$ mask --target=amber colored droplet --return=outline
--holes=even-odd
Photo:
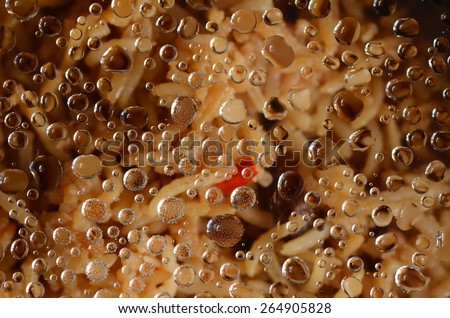
[[[297,285],[303,284],[307,282],[310,278],[311,274],[310,275],[310,270],[308,264],[302,259],[296,256],[294,256],[289,258],[283,263],[281,272],[284,278],[285,278],[290,282]]]
[[[434,55],[436,56],[432,56],[428,61],[429,66],[432,70],[434,72],[437,74],[443,74],[446,72],[447,68],[445,61],[442,56],[438,55]]]
[[[375,12],[378,16],[389,16],[395,13],[395,12],[397,8],[397,0],[374,0],[373,3],[373,8]]]
[[[52,155],[40,155],[30,162],[29,169],[35,180],[38,184],[40,189],[44,191],[51,191],[56,189],[59,185],[63,175],[63,168],[61,162],[57,158]]]
[[[89,100],[87,96],[85,94],[79,93],[80,94],[75,94],[70,96],[67,101],[67,105],[70,110],[74,112],[82,112],[86,110],[89,106]]]
[[[390,81],[386,84],[386,88],[385,90],[386,94],[392,101],[396,102],[400,102],[410,97],[412,94],[413,89],[411,84],[408,80],[404,79],[397,78]]]
[[[396,20],[393,26],[393,30],[396,36],[407,38],[412,38],[416,36],[419,32],[419,25],[418,21],[413,18],[403,18]]]
[[[147,125],[148,119],[148,114],[143,107],[139,106],[129,106],[122,111],[120,115],[120,119],[123,125],[134,128],[142,129],[143,128]]]
[[[401,146],[398,146],[393,149],[391,154],[394,162],[403,167],[411,165],[414,159],[414,154],[409,148]]]
[[[7,194],[16,194],[25,191],[28,186],[29,181],[27,175],[24,171],[17,169],[6,169],[0,172],[0,191]]]
[[[185,96],[181,96],[176,98],[173,102],[171,106],[171,112],[172,120],[176,123],[183,127],[186,127],[192,123],[197,113],[198,109],[197,103],[192,98]]]
[[[333,106],[336,111],[339,118],[349,121],[353,121],[360,116],[364,108],[363,102],[356,96],[352,93],[346,90],[341,90],[334,95],[333,100]]]
[[[288,200],[294,200],[298,198],[303,190],[303,178],[298,172],[294,171],[289,171],[282,173],[278,180],[277,187],[278,192],[283,199]]]
[[[165,34],[173,32],[177,27],[177,21],[175,17],[171,15],[167,14],[163,14],[157,19],[156,23],[156,27],[158,31]]]
[[[345,45],[350,45],[356,42],[359,38],[361,29],[359,21],[354,18],[350,17],[346,17],[341,19],[338,23],[334,29],[334,34],[335,38],[340,44]]]
[[[257,21],[256,16],[253,11],[251,11],[247,9],[241,9],[237,11],[231,16],[230,22],[233,28],[240,33],[250,33],[255,28]]]
[[[242,223],[239,218],[233,215],[229,214],[224,214],[210,219],[207,225],[206,231],[206,235],[218,245],[222,247],[231,247],[237,244],[241,239],[244,232],[244,227]]]
[[[401,189],[405,184],[404,178],[398,175],[390,175],[392,176],[388,176],[386,180],[386,185],[389,191],[394,192],[395,192]]]
[[[262,16],[263,21],[268,25],[271,26],[279,24],[283,22],[283,13],[280,9],[276,8],[271,8],[266,10],[265,10]]]
[[[294,59],[295,55],[293,48],[288,44],[284,37],[277,35],[273,35],[266,39],[261,50],[262,55],[272,64],[276,67],[281,68],[286,68],[291,65]]]
[[[105,71],[116,73],[123,73],[128,71],[132,66],[132,57],[129,51],[125,47],[118,45],[114,45],[107,50],[100,59],[100,63],[102,67]]]
[[[177,33],[179,37],[185,40],[189,40],[194,38],[198,35],[200,27],[200,25],[197,19],[193,17],[189,16],[182,18],[178,25],[177,29]]]
[[[424,148],[426,144],[427,140],[427,136],[426,132],[420,129],[415,129],[417,130],[410,131],[406,136],[406,141],[409,147],[413,149],[414,150],[418,150]]]
[[[450,43],[447,37],[442,36],[435,38],[433,41],[433,46],[437,49],[439,53],[444,53],[449,49],[450,45]]]
[[[16,43],[16,36],[14,31],[7,26],[4,25],[0,25],[0,55],[8,52],[12,50],[14,47]]]
[[[445,164],[442,161],[438,160],[432,160],[427,166],[425,172],[425,176],[430,180],[434,182],[439,182],[443,180],[445,176],[446,168]]]
[[[364,128],[363,128],[356,131],[349,136],[349,139],[350,145],[354,151],[359,151],[363,152],[368,150],[369,149],[374,146],[376,141],[374,136],[373,135],[371,130]]]
[[[310,0],[310,1],[308,5],[308,10],[311,15],[316,18],[325,18],[330,13],[331,9],[331,4],[330,0]]]

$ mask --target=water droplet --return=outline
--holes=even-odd
[[[288,44],[284,37],[277,35],[273,35],[268,38],[264,41],[263,46],[261,50],[261,54],[273,65],[278,68],[286,68],[291,65],[294,59],[295,55],[293,48]]]
[[[200,27],[200,25],[197,19],[191,16],[187,16],[187,17],[182,18],[179,23],[177,28],[177,32],[178,36],[184,40],[189,40],[194,38],[198,35]]]
[[[15,56],[14,61],[14,65],[17,70],[24,73],[30,73],[36,70],[38,66],[38,59],[36,55],[32,53],[26,52],[20,52]]]
[[[413,18],[401,18],[397,20],[396,20],[393,26],[393,30],[396,36],[400,37],[409,38],[414,38],[419,32],[419,25],[418,21]]]
[[[91,179],[100,174],[102,170],[101,160],[97,156],[93,155],[81,155],[74,159],[72,163],[72,170],[75,175],[80,178],[85,179]]]
[[[99,199],[95,198],[91,198],[84,201],[81,207],[81,212],[85,219],[91,222],[96,223],[104,221],[106,218],[108,213],[108,209],[106,203],[103,201]]]
[[[287,171],[280,175],[277,185],[277,189],[279,194],[283,199],[288,200],[294,200],[298,198],[303,190],[303,179],[299,173],[294,171]]]
[[[85,272],[88,279],[92,282],[100,282],[105,280],[108,276],[109,270],[107,266],[104,261],[98,259],[90,261],[86,266],[85,271]]]
[[[229,124],[238,124],[245,120],[247,113],[247,107],[245,103],[240,99],[230,99],[222,104],[219,110],[219,113],[223,121]]]
[[[114,45],[107,50],[100,59],[100,63],[103,69],[108,72],[119,73],[123,73],[127,72],[131,68],[133,63],[131,54],[125,47],[118,45]]]
[[[449,133],[442,131],[437,131],[431,136],[430,143],[434,150],[441,151],[446,151],[450,149],[450,133]]]
[[[409,147],[410,147],[414,150],[418,150],[424,148],[426,144],[427,140],[427,135],[424,131],[420,129],[416,129],[407,133],[406,138],[407,143]]]
[[[28,297],[33,298],[41,298],[44,296],[45,292],[46,291],[44,286],[41,282],[37,281],[33,281],[28,283],[25,290]]]
[[[283,22],[283,13],[280,9],[276,8],[271,8],[266,10],[265,10],[262,16],[263,21],[268,25],[271,26],[279,24]]]
[[[311,15],[316,18],[325,18],[330,13],[331,9],[331,4],[330,0],[311,0],[308,5],[308,10]]]
[[[226,281],[233,281],[239,278],[240,274],[240,269],[238,265],[234,263],[230,262],[225,262],[220,268],[220,276]]]
[[[69,245],[72,241],[73,235],[72,237],[72,232],[68,229],[64,227],[57,227],[53,232],[52,236],[54,241],[56,245],[61,246],[65,246]]]
[[[158,203],[157,208],[157,213],[161,220],[165,223],[172,224],[177,224],[184,215],[185,211],[185,207],[182,201],[175,197],[171,196],[167,196]]]
[[[395,12],[397,8],[397,0],[374,0],[373,3],[373,8],[375,12],[378,16],[389,16],[395,13]]]
[[[402,167],[408,166],[412,163],[414,159],[414,155],[412,151],[409,148],[401,146],[398,146],[393,149],[391,154],[392,160],[400,166],[404,166]]]
[[[350,144],[351,148],[355,151],[359,151],[364,152],[368,150],[374,146],[376,142],[376,140],[372,133],[372,131],[368,129],[362,128],[352,133],[349,137]]]
[[[366,44],[364,50],[367,55],[377,59],[381,59],[385,54],[385,50],[384,45],[382,42],[377,42],[371,41]]]
[[[446,168],[445,164],[442,162],[438,160],[434,160],[429,163],[426,168],[425,172],[425,176],[430,180],[434,182],[439,182],[443,180],[445,176]]]
[[[215,206],[219,204],[223,201],[223,195],[222,190],[216,187],[210,187],[205,193],[205,198],[207,201],[211,206]]]
[[[353,121],[360,116],[364,108],[364,104],[357,96],[350,92],[346,90],[341,90],[334,95],[333,100],[333,106],[336,111],[339,118],[349,121]]]
[[[353,217],[358,215],[360,212],[360,205],[358,201],[357,200],[349,199],[342,203],[342,210],[345,215],[349,217]]]
[[[173,32],[177,27],[177,21],[175,17],[168,14],[162,14],[157,20],[155,24],[158,31],[165,34]]]
[[[48,138],[54,141],[58,141],[67,138],[68,133],[68,129],[66,125],[62,123],[53,123],[47,127],[46,132]]]
[[[392,232],[388,232],[377,237],[375,241],[375,246],[379,251],[383,253],[387,253],[392,251],[396,249],[397,245],[397,236],[396,234]]]
[[[357,297],[362,294],[363,290],[363,285],[361,281],[357,278],[352,276],[345,276],[341,281],[341,288],[349,297],[353,298]]]
[[[233,208],[240,211],[244,211],[252,207],[256,202],[256,194],[254,190],[252,188],[244,186],[240,186],[233,190],[233,191],[230,196],[230,202]]]
[[[372,211],[372,219],[376,226],[381,227],[385,227],[389,225],[392,221],[393,217],[392,210],[389,206],[385,205],[380,205]]]
[[[239,218],[233,215],[229,214],[224,214],[216,217],[211,218],[207,224],[206,235],[218,245],[222,247],[231,247],[237,244],[241,239],[244,231],[244,227],[242,223]]]
[[[222,54],[226,52],[228,50],[229,44],[228,40],[225,37],[221,36],[216,36],[210,40],[210,47],[213,52],[217,54]]]
[[[39,4],[38,0],[22,0],[18,1],[14,0],[5,0],[5,7],[9,14],[10,14],[22,22],[28,21],[35,17],[39,11]]]
[[[26,133],[22,131],[15,131],[8,135],[8,139],[7,140],[10,147],[14,149],[19,150],[26,148],[28,144],[28,137]]]
[[[29,246],[27,242],[23,239],[15,239],[17,240],[13,241],[10,247],[10,250],[12,257],[18,260],[24,259],[28,254],[29,250]]]
[[[423,275],[419,268],[415,266],[401,266],[396,271],[394,279],[396,284],[404,293],[409,294],[419,291],[423,290],[427,284],[429,279]]]
[[[184,288],[192,286],[195,281],[196,273],[195,269],[190,265],[181,265],[174,270],[173,275],[173,279],[175,283],[179,286]]]
[[[310,270],[308,264],[302,259],[296,256],[287,258],[282,267],[282,272],[283,277],[287,279],[291,283],[299,285],[305,283],[309,280],[310,276]]]
[[[276,121],[284,119],[287,115],[287,108],[285,104],[280,101],[277,97],[271,97],[265,102],[262,108],[262,111],[265,118],[272,121]]]
[[[167,45],[162,46],[159,51],[159,55],[162,60],[167,63],[171,62],[177,59],[179,54],[177,48],[174,46],[170,44],[165,44]]]
[[[350,271],[354,272],[358,272],[362,270],[364,267],[364,261],[358,256],[351,256],[347,261],[347,267]]]
[[[39,21],[38,26],[39,30],[45,35],[50,37],[51,36],[55,36],[59,34],[62,30],[62,25],[61,21],[57,18],[53,16],[47,15],[48,16],[43,16]]]
[[[231,25],[233,29],[243,34],[252,32],[256,25],[257,21],[256,16],[253,11],[251,11],[247,9],[240,9],[232,14],[230,21]]]
[[[361,29],[359,21],[354,18],[350,17],[345,17],[338,22],[334,29],[334,34],[336,41],[343,45],[350,45],[356,42],[359,38]]]
[[[120,18],[126,18],[130,16],[133,12],[135,4],[135,1],[121,0],[112,0],[111,5],[111,7],[115,15]]]
[[[144,107],[138,106],[129,106],[122,111],[120,115],[120,119],[123,125],[127,126],[128,127],[140,129],[144,128],[147,124],[148,120],[148,114],[145,110]]]

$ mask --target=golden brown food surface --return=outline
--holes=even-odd
[[[446,0],[94,0],[0,0],[0,297],[450,297],[450,280],[450,104],[449,57],[450,5]]]

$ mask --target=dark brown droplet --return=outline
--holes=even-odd
[[[109,72],[122,73],[127,72],[131,68],[132,64],[132,57],[129,51],[125,47],[118,45],[114,45],[105,52],[100,60],[100,63],[103,69]]]
[[[440,125],[445,126],[443,125],[448,125],[450,122],[450,110],[448,107],[442,106],[438,106],[434,108],[432,112],[432,117],[435,122]]]
[[[308,7],[308,10],[310,14],[314,17],[319,18],[325,18],[330,13],[331,9],[331,4],[330,0],[310,0]]]
[[[206,235],[218,245],[222,247],[231,247],[237,244],[241,239],[244,232],[244,227],[242,223],[239,218],[233,215],[229,214],[224,214],[210,219],[207,225],[206,231]]]
[[[432,134],[430,141],[431,145],[435,150],[440,151],[445,151],[450,150],[450,133],[442,131],[438,131]]]
[[[428,63],[433,72],[434,72],[437,74],[443,74],[446,72],[447,68],[445,61],[442,56],[438,55],[434,55],[436,56],[432,56],[428,61]]]
[[[334,34],[335,38],[340,44],[345,45],[350,45],[357,41],[359,37],[361,28],[359,21],[354,18],[350,17],[346,17],[341,19],[338,23],[334,29]]]
[[[341,90],[334,95],[333,100],[333,106],[337,113],[338,117],[344,120],[352,121],[359,117],[364,108],[363,102],[356,96],[352,93],[346,90]]]
[[[61,21],[57,18],[53,16],[47,15],[48,16],[43,16],[39,21],[38,25],[39,29],[44,35],[49,36],[55,36],[59,34],[62,30],[62,25]]]
[[[299,173],[294,171],[287,171],[280,175],[278,180],[277,187],[278,192],[283,199],[288,200],[294,200],[298,198],[303,190],[303,179]]]
[[[395,12],[397,8],[397,0],[374,0],[373,3],[373,8],[375,12],[378,16],[389,16],[395,13]]]
[[[63,174],[63,168],[61,163],[55,156],[51,155],[40,155],[30,162],[29,169],[35,180],[39,186],[39,188],[45,191],[52,191],[56,189],[59,185],[61,181]]]
[[[147,125],[148,119],[148,114],[143,107],[139,106],[129,106],[122,111],[120,115],[120,119],[123,125],[134,128],[142,129],[143,128]]]
[[[404,60],[409,60],[417,56],[418,50],[416,46],[412,43],[408,42],[404,42],[406,43],[402,43],[398,46],[397,53],[400,58]]]
[[[449,41],[446,37],[442,36],[438,37],[433,40],[433,46],[437,49],[439,53],[444,53],[448,50],[450,45]]]
[[[403,18],[396,20],[393,26],[393,30],[396,36],[407,38],[412,38],[416,36],[419,32],[419,25],[418,21],[412,18]]]

